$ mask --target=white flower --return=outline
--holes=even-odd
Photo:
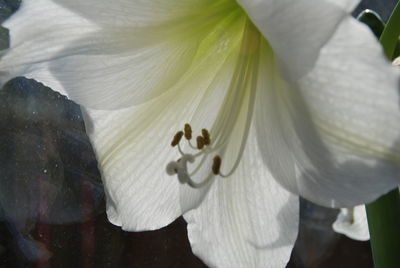
[[[366,241],[370,239],[370,237],[365,206],[361,205],[351,208],[341,208],[336,220],[332,225],[333,229],[337,232],[345,235],[350,238],[355,240]]]
[[[397,141],[400,135],[398,93],[399,74],[385,59],[378,43],[368,29],[351,18],[347,13],[359,2],[352,0],[239,0],[157,0],[23,0],[22,7],[6,24],[11,34],[11,47],[0,60],[1,78],[3,82],[17,75],[32,77],[65,94],[86,108],[86,127],[97,154],[107,194],[108,216],[110,221],[126,230],[145,230],[163,227],[182,214],[188,223],[188,234],[193,251],[211,267],[283,267],[289,258],[297,234],[298,212],[297,194],[324,206],[347,207],[371,201],[399,184],[399,153]],[[177,147],[170,147],[172,137],[189,122],[195,137],[203,128],[208,130],[211,142],[201,150],[192,149],[185,137],[180,142],[181,155]]]

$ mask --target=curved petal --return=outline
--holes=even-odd
[[[308,76],[301,80],[299,84],[302,96],[306,102],[316,128],[324,143],[332,154],[334,168],[324,169],[320,168],[318,177],[322,175],[321,184],[328,180],[335,181],[342,186],[337,197],[342,199],[340,207],[347,207],[369,202],[400,184],[398,174],[400,167],[400,152],[399,148],[400,130],[399,86],[400,78],[400,71],[386,61],[381,48],[373,35],[367,27],[348,17],[340,26],[332,39],[322,51],[315,68]],[[303,176],[311,178],[310,172],[304,171]]]
[[[343,8],[348,12],[350,12],[357,7],[357,5],[362,1],[358,0],[327,0],[330,2],[339,6]]]
[[[194,68],[186,75],[181,78],[180,83],[161,96],[138,106],[113,111],[95,110],[87,109],[85,121],[88,134],[94,146],[102,173],[107,195],[108,215],[110,221],[126,230],[145,230],[163,227],[182,213],[179,201],[179,183],[177,179],[167,175],[166,166],[170,161],[179,159],[180,155],[175,148],[170,147],[171,140],[175,133],[182,128],[185,123],[192,122],[195,112],[201,115],[194,123],[194,129],[200,129],[204,127],[203,123],[210,119],[204,111],[216,110],[219,106],[225,91],[226,75],[219,70],[232,62],[228,58],[229,52],[223,53],[216,53],[215,49],[219,49],[219,45],[204,53],[204,60]],[[214,102],[210,101],[208,97],[216,97]]]
[[[21,8],[5,25],[11,32],[11,48],[4,54],[0,63],[1,79],[3,83],[11,77],[22,75],[37,79],[56,90],[61,92],[77,102],[90,108],[101,109],[110,109],[123,108],[142,103],[165,93],[204,59],[204,55],[212,45],[220,46],[218,53],[227,53],[230,47],[229,43],[236,38],[237,17],[242,14],[235,2],[226,4],[222,1],[207,5],[203,2],[191,5],[200,8],[188,13],[179,13],[177,18],[166,20],[156,15],[152,17],[151,23],[136,23],[132,25],[126,17],[120,17],[126,24],[108,25],[109,17],[119,17],[119,8],[102,11],[108,15],[100,16],[95,21],[85,12],[91,7],[86,1],[71,9],[63,6],[72,7],[67,2],[60,1],[62,5],[56,4],[50,0],[39,0],[37,1],[24,1]],[[142,17],[146,15],[154,4],[145,4],[152,1],[136,1],[143,6],[129,6],[134,14],[143,12]],[[173,9],[177,5],[177,1],[171,1],[169,9]],[[182,4],[188,10],[189,2]],[[58,81],[49,77],[48,73],[52,74]],[[29,27],[32,23],[42,27]],[[105,23],[98,23],[103,18]],[[123,0],[125,7],[128,2]],[[79,13],[75,8],[81,8]],[[210,37],[215,38],[211,42]],[[163,1],[165,7],[167,2]]]
[[[393,62],[392,64],[396,66],[400,66],[400,57],[397,57]]]
[[[222,160],[222,166],[220,170],[222,174],[229,174],[235,171],[235,167],[240,160],[249,130],[257,87],[259,59],[261,50],[267,53],[272,53],[270,46],[263,46],[260,44],[266,44],[258,31],[251,22],[244,20],[243,26],[244,26],[243,34],[235,47],[218,73],[215,73],[215,78],[209,86],[205,94],[190,123],[196,126],[203,127],[210,130],[210,135],[211,145],[204,150],[204,157],[198,157],[193,166],[192,175],[192,179],[197,183],[206,184],[206,187],[194,188],[186,184],[182,185],[181,190],[181,203],[182,211],[185,212],[196,207],[200,204],[208,190],[210,185],[215,177],[212,173],[213,158],[218,155]],[[209,107],[217,107],[214,109]]]
[[[95,25],[82,18],[77,17],[72,13],[64,9],[60,8],[49,0],[40,0],[34,1],[28,0],[22,2],[20,7],[17,12],[2,25],[10,29],[10,48],[1,52],[2,57],[0,64],[0,81],[2,85],[10,79],[16,76],[25,74],[31,71],[33,63],[43,68],[45,66],[42,62],[53,57],[69,43],[86,35],[97,30]],[[55,88],[61,92],[64,93],[61,89]],[[31,27],[34,23],[35,27]]]
[[[310,71],[314,65],[318,57],[320,50],[331,37],[339,24],[347,14],[348,10],[354,7],[358,0],[344,0],[340,1],[324,0],[237,0],[242,6],[270,44],[280,60],[280,64],[285,74],[287,79],[294,81],[301,77]]]
[[[166,226],[178,217],[181,213],[179,202],[179,186],[176,181],[166,178],[164,168],[160,167],[160,163],[168,161],[171,156],[170,150],[166,150],[169,140],[168,136],[176,125],[173,119],[175,114],[169,108],[164,115],[146,110],[150,107],[142,108],[135,108],[113,111],[85,110],[85,123],[92,143],[95,149],[103,179],[107,200],[107,214],[110,222],[121,227],[125,230],[136,231],[157,229]],[[169,124],[156,124],[159,118]],[[145,124],[144,119],[144,113],[150,121]]]
[[[339,213],[336,220],[332,226],[335,232],[343,234],[352,239],[362,241],[366,241],[370,239],[367,218],[365,209],[364,205],[363,205],[348,209],[346,208],[342,208]]]
[[[234,174],[228,178],[217,178],[206,197],[199,207],[184,214],[184,218],[188,223],[188,234],[193,252],[211,267],[284,267],[288,261],[297,236],[299,215],[298,214],[298,198],[292,195],[277,184],[262,161],[253,130],[249,137],[243,157],[238,168]]]
[[[186,0],[116,0],[112,1],[104,0],[88,0],[84,1],[76,0],[51,0],[54,2],[102,26],[103,27],[114,27],[120,25],[137,27],[139,25],[145,25],[157,23],[157,22],[170,20],[188,13],[198,10],[215,3],[215,0],[204,0],[200,1]]]
[[[264,159],[279,182],[288,189],[318,204],[334,207],[348,207],[369,202],[400,184],[399,173],[399,153],[398,140],[400,136],[400,119],[398,93],[399,72],[386,61],[380,48],[371,32],[365,27],[349,17],[341,25],[331,40],[323,49],[314,69],[296,85],[288,85],[277,75],[265,78],[265,87],[272,90],[266,90],[259,97],[260,101],[257,105],[259,143],[264,154]],[[276,68],[273,64],[266,65],[267,72],[273,73]],[[270,137],[267,141],[264,137]]]

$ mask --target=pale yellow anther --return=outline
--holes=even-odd
[[[178,145],[184,134],[183,131],[178,131],[180,132],[177,132],[173,138],[172,143],[171,141],[171,146],[174,147],[177,145]]]
[[[218,155],[214,157],[213,161],[212,170],[214,174],[214,175],[218,175],[220,173],[221,161],[222,161],[220,157],[220,155],[219,157]]]
[[[205,141],[203,137],[201,136],[197,136],[196,140],[197,142],[197,147],[199,150],[203,149],[205,145]]]
[[[204,144],[206,145],[210,145],[211,141],[210,139],[210,135],[207,129],[203,129],[201,130],[202,134],[202,135],[204,139]]]
[[[190,125],[189,124],[185,124],[184,127],[184,133],[185,137],[187,140],[191,140],[192,138],[192,129]]]

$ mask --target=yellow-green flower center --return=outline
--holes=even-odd
[[[260,53],[263,46],[264,40],[259,32],[247,18],[240,34],[241,38],[241,42],[239,48],[233,51],[238,54],[236,60],[235,68],[225,95],[224,99],[213,124],[209,131],[203,128],[201,135],[197,136],[195,145],[191,142],[192,138],[192,130],[190,125],[186,124],[183,131],[177,132],[173,139],[171,145],[178,148],[181,156],[179,160],[170,162],[167,166],[167,174],[172,175],[177,174],[178,178],[181,183],[186,183],[195,188],[201,187],[207,184],[211,179],[217,175],[221,177],[228,177],[232,175],[238,166],[244,150],[251,123],[255,99],[258,80],[258,70],[260,62]],[[237,147],[235,159],[230,165],[223,163],[223,155],[232,144],[230,140],[234,131],[237,131],[238,127],[242,133],[240,140],[236,140],[233,146]],[[194,180],[191,178],[198,173],[207,162],[209,164],[208,173],[200,180]],[[183,137],[187,140],[189,147],[192,152],[184,152],[180,144]],[[207,161],[208,158],[212,158],[212,161]]]

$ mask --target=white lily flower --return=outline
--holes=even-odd
[[[399,152],[397,142],[400,135],[398,93],[399,73],[385,60],[380,46],[368,29],[351,18],[348,13],[359,1],[354,0],[154,0],[23,0],[21,9],[5,24],[11,32],[11,47],[0,60],[1,81],[19,75],[35,78],[86,107],[86,127],[96,152],[107,195],[107,212],[110,221],[126,230],[148,230],[163,227],[182,214],[188,223],[188,235],[194,253],[211,267],[283,267],[288,260],[297,235],[298,215],[298,195],[325,206],[348,207],[371,201],[399,184]],[[189,126],[177,147],[170,147],[172,137],[189,122],[194,136],[205,128],[199,142],[206,145],[199,150],[189,137]]]
[[[332,226],[334,230],[338,233],[343,234],[352,239],[362,241],[366,241],[370,239],[370,237],[365,206],[361,205],[351,208],[341,208],[336,220]]]

